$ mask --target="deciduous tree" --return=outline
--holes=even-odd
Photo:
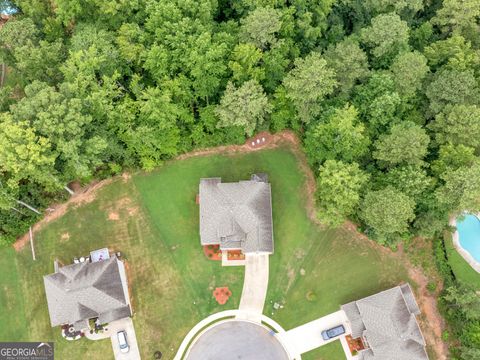
[[[352,106],[346,106],[343,108],[336,109],[326,119],[310,128],[307,132],[305,142],[306,151],[313,163],[322,163],[326,160],[342,160],[346,162],[351,162],[360,158],[367,152],[370,141],[368,137],[365,133],[364,125],[357,120],[357,110]]]
[[[300,58],[295,60],[295,67],[288,73],[283,82],[285,88],[287,92],[287,97],[291,99],[295,105],[299,117],[303,122],[307,123],[319,113],[319,103],[328,95],[332,93],[337,83],[335,79],[335,72],[327,66],[326,60],[322,58],[320,54],[314,52],[302,59]]]
[[[248,80],[255,80],[259,82],[263,80],[265,76],[265,70],[261,67],[262,55],[263,57],[261,50],[256,47],[252,44],[239,44],[233,49],[232,58],[229,64],[229,68],[232,70],[233,78],[238,84],[240,84]]]
[[[443,174],[444,185],[437,190],[437,198],[440,204],[441,204],[451,211],[456,212],[468,211],[474,213],[480,211],[480,184],[478,180],[480,176],[480,162],[476,161],[472,166],[465,167],[461,167],[449,173]]]
[[[381,135],[375,143],[375,150],[373,153],[374,158],[389,166],[404,165],[422,165],[424,156],[426,156],[430,139],[426,132],[422,127],[410,122],[403,122],[398,124],[393,125],[389,133]]]
[[[247,135],[251,136],[257,126],[262,124],[267,116],[271,111],[271,107],[265,94],[262,87],[254,80],[249,80],[237,88],[231,83],[228,84],[224,94],[218,106],[215,111],[220,120],[218,124],[219,127],[232,126],[240,126],[244,128]]]
[[[456,70],[442,69],[434,75],[432,82],[428,86],[426,90],[426,95],[430,101],[430,108],[433,114],[436,114],[442,111],[447,104],[474,104],[478,103],[478,96],[479,94],[477,82],[475,78],[473,70],[460,71]]]
[[[353,214],[360,201],[360,195],[369,178],[367,174],[362,171],[356,163],[349,164],[341,161],[327,160],[320,168],[317,180],[317,202],[319,207],[318,214],[319,219],[324,223],[334,226],[339,225],[349,216]]]
[[[408,24],[404,21],[396,13],[389,13],[379,15],[372,19],[371,24],[369,27],[362,29],[361,34],[362,42],[368,47],[378,66],[382,67],[389,64],[394,57],[399,53],[408,50],[409,30]]]
[[[401,54],[394,59],[391,69],[397,92],[402,96],[407,97],[414,97],[416,93],[421,87],[424,80],[429,71],[429,68],[427,64],[427,59],[420,52],[415,51],[413,52],[407,52]]]
[[[410,222],[415,218],[414,210],[415,202],[408,196],[397,190],[392,187],[388,187],[383,189],[370,191],[366,194],[361,206],[360,216],[371,230],[374,237],[379,243],[392,245],[397,241],[399,236],[402,235],[408,231]]]
[[[240,39],[244,42],[249,42],[261,49],[265,49],[270,45],[275,43],[276,39],[276,34],[280,31],[282,24],[280,12],[272,7],[257,7],[244,18],[241,20]]]
[[[347,94],[357,81],[361,81],[367,77],[369,73],[367,56],[364,51],[360,48],[358,42],[353,39],[347,39],[338,43],[333,47],[329,48],[324,55],[328,65],[330,67],[335,71],[339,89]]]
[[[480,108],[475,105],[461,105],[447,105],[444,109],[442,113],[437,114],[434,121],[430,124],[430,128],[435,132],[435,141],[440,144],[450,143],[456,145],[464,145],[468,147],[479,148],[480,146]]]

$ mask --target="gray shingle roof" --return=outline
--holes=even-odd
[[[366,360],[429,360],[425,348],[425,342],[415,317],[420,312],[409,284],[404,284],[357,301],[352,302],[342,306],[351,324],[353,338],[364,336],[370,348],[361,352],[360,358]]]
[[[200,235],[202,245],[220,244],[221,249],[242,249],[243,253],[256,252],[264,252],[273,253],[273,239],[271,193],[271,188],[264,174],[254,174],[250,180],[233,183],[222,183],[220,178],[209,178],[201,179],[199,187],[200,207]]]
[[[64,324],[72,324],[79,330],[86,325],[85,320],[99,316],[100,322],[104,323],[126,317],[131,315],[125,271],[123,263],[114,257],[107,260],[91,263],[87,262],[60,267],[57,273],[44,276],[44,284],[52,327]]]

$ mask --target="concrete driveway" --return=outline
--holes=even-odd
[[[139,360],[141,359],[132,319],[130,318],[126,318],[109,323],[108,327],[111,332],[110,337],[114,354],[116,360]],[[118,343],[117,332],[123,330],[125,331],[127,335],[127,341],[130,347],[129,352],[125,353],[120,352],[119,344]]]
[[[321,336],[321,332],[324,330],[329,329],[338,325],[344,325],[346,332],[343,336],[351,333],[351,330],[347,323],[347,317],[343,310],[341,310],[336,312],[294,328],[282,334],[277,335],[282,338],[282,341],[288,349],[290,354],[295,354],[294,358],[303,353],[307,352],[331,342],[339,339],[339,337],[325,341]]]
[[[239,313],[236,318],[259,322],[261,322],[261,316],[263,312],[264,305],[268,286],[269,270],[269,254],[257,254],[253,253],[245,255],[245,272],[243,288],[239,308]]]

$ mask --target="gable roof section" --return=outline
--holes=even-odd
[[[76,328],[85,325],[85,320],[99,316],[101,322],[107,322],[131,315],[128,296],[128,290],[123,263],[113,256],[110,259],[93,263],[88,262],[70,265],[59,268],[57,273],[44,276],[44,284],[52,327],[64,324],[73,324]],[[102,321],[102,317],[106,317],[109,321]]]
[[[428,360],[425,348],[425,342],[415,317],[420,312],[409,285],[405,284],[342,306],[352,326],[352,334],[354,338],[362,336],[367,340],[369,348],[360,353],[361,359],[368,360],[388,359],[393,360]]]
[[[242,249],[244,253],[255,252],[264,252],[273,253],[273,230],[272,221],[271,188],[264,175],[257,175],[253,174],[251,180],[229,183],[222,183],[220,178],[205,178],[200,180],[199,190],[200,198],[200,235],[202,245],[219,244],[222,249]]]

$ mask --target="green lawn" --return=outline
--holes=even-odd
[[[339,340],[330,343],[326,345],[311,351],[302,355],[302,360],[345,360],[345,356],[343,351],[342,346]]]
[[[449,263],[457,279],[463,282],[475,287],[476,289],[480,289],[480,274],[475,271],[463,258],[456,250],[453,244],[453,240],[451,234],[445,234],[445,245],[447,253]]]
[[[71,343],[61,340],[59,329],[50,328],[43,286],[42,275],[53,272],[53,261],[56,257],[68,264],[74,256],[86,255],[90,250],[107,246],[123,253],[128,262],[128,274],[132,289],[134,320],[142,357],[149,359],[155,350],[163,351],[165,359],[171,359],[183,337],[194,324],[211,313],[237,307],[243,280],[243,268],[222,268],[219,263],[205,259],[199,245],[198,224],[198,207],[195,203],[199,177],[222,176],[225,182],[248,178],[252,172],[267,172],[272,183],[275,253],[271,258],[269,287],[265,312],[288,329],[337,310],[340,304],[368,295],[407,279],[405,269],[391,258],[381,254],[364,241],[356,239],[347,230],[322,230],[308,219],[305,207],[304,176],[297,166],[297,158],[287,149],[280,149],[228,156],[211,156],[170,162],[153,173],[136,175],[128,180],[119,178],[100,190],[95,200],[71,209],[61,218],[51,223],[35,236],[37,261],[33,263],[29,247],[17,254],[8,249],[0,250],[1,287],[0,292],[0,308],[13,310],[0,312],[0,340],[55,341],[58,358],[79,358],[98,359],[113,358],[109,341],[92,342],[84,339]],[[343,359],[341,345],[335,343],[306,355],[306,359]],[[234,295],[225,306],[217,305],[210,294],[216,286],[229,286]],[[273,312],[273,302],[284,304],[283,308]]]

